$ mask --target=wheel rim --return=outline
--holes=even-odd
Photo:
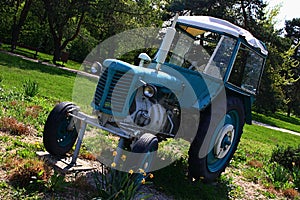
[[[70,117],[65,117],[61,122],[58,128],[57,135],[57,142],[60,147],[65,147],[74,142],[74,137],[76,137],[77,133],[77,131],[74,125],[71,130],[68,130],[68,127],[71,121]]]
[[[221,130],[219,131],[217,140],[215,141],[214,150],[214,154],[216,158],[221,159],[225,157],[230,149],[231,148],[234,137],[235,131],[233,125],[229,124],[225,124]]]
[[[222,169],[227,163],[233,153],[233,148],[236,144],[237,140],[237,136],[239,128],[239,121],[240,121],[238,113],[236,110],[232,110],[226,114],[225,119],[221,121],[216,130],[214,134],[210,143],[210,150],[207,156],[207,166],[209,171],[212,172],[216,172]]]

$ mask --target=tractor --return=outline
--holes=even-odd
[[[161,44],[152,58],[144,52],[137,55],[140,62],[136,65],[116,59],[105,59],[102,63],[98,62],[93,64],[94,72],[98,71],[97,86],[91,103],[92,115],[81,112],[80,107],[71,102],[63,102],[56,105],[50,113],[44,127],[43,138],[44,146],[49,153],[56,156],[62,156],[69,152],[76,143],[71,163],[75,164],[87,125],[95,127],[120,138],[118,148],[123,151],[132,153],[131,159],[138,163],[127,164],[129,168],[137,167],[141,165],[149,171],[157,170],[159,165],[154,164],[162,162],[156,156],[160,142],[169,139],[181,138],[189,142],[188,161],[189,177],[194,180],[213,181],[223,172],[235,153],[242,135],[244,123],[251,124],[251,108],[258,90],[268,52],[265,45],[246,30],[227,21],[209,16],[176,16],[170,26],[166,28],[164,37]]]

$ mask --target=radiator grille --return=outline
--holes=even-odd
[[[128,72],[124,72],[116,70],[112,70],[108,68],[104,69],[102,74],[98,82],[98,83],[95,95],[94,100],[95,105],[101,110],[103,109],[111,113],[111,111],[121,113],[123,112],[129,90],[132,82],[133,76],[133,74]]]
[[[104,90],[106,83],[108,75],[108,68],[106,68],[102,70],[100,79],[99,79],[96,90],[94,98],[94,102],[96,106],[100,106],[102,95],[103,97]]]

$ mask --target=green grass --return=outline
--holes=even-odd
[[[293,147],[297,147],[300,143],[300,136],[298,136],[278,131],[266,128],[261,126],[255,125],[244,125],[244,132],[242,136],[237,150],[231,163],[231,165],[237,167],[241,164],[246,164],[253,160],[262,162],[266,164],[269,163],[272,153],[277,147],[277,146],[281,146],[285,148],[289,146]]]
[[[300,118],[298,118],[294,116],[289,117],[282,113],[276,112],[278,113],[273,114],[269,114],[268,116],[261,114],[253,112],[253,120],[254,120],[267,124],[277,127],[286,129],[297,132],[300,132]]]
[[[242,140],[240,145],[243,149],[242,145],[245,144],[249,144],[249,149],[251,148],[256,151],[258,151],[264,154],[269,155],[269,151],[276,147],[277,145],[282,146],[296,146],[300,144],[300,136],[293,135],[270,129],[269,129],[265,127],[254,125],[245,125],[244,130],[244,132],[242,136]],[[257,146],[254,149],[253,146]]]
[[[72,100],[72,95],[73,87],[76,74],[58,68],[40,64],[22,59],[18,57],[11,56],[4,53],[0,52],[0,66],[1,76],[3,80],[1,83],[6,87],[12,88],[16,88],[17,91],[23,88],[23,84],[26,80],[30,80],[35,81],[39,84],[39,96],[53,99],[63,101]]]
[[[25,48],[17,47],[14,52],[14,53],[18,54],[34,59],[35,51],[31,50]],[[64,66],[71,69],[79,69],[81,65],[82,64],[71,60],[68,60],[67,63],[63,63],[60,61],[57,62],[57,64]],[[36,59],[40,61],[52,63],[53,55],[45,54],[47,53],[38,52],[37,58]],[[10,51],[10,45],[4,44],[2,44],[2,46],[0,48],[6,51]]]

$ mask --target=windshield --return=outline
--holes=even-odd
[[[224,77],[226,70],[230,61],[233,50],[236,44],[236,39],[231,38],[220,34],[187,26],[179,25],[177,32],[172,43],[166,62],[171,64],[192,70],[205,73],[220,79]]]

